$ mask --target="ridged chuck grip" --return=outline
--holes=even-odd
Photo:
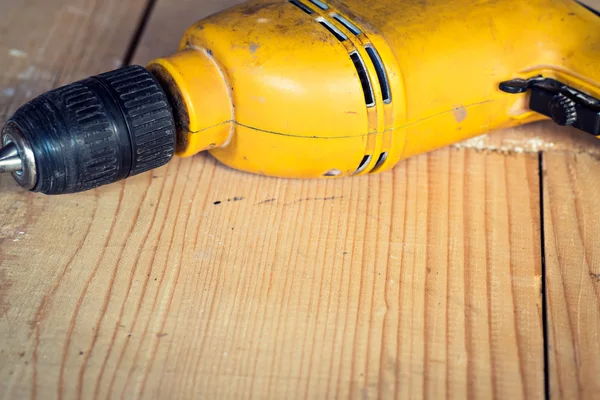
[[[164,92],[152,74],[141,66],[130,66],[96,76],[50,91],[36,98],[19,109],[7,123],[18,127],[34,152],[37,178],[33,191],[54,194],[79,192],[117,181],[166,164],[173,156],[175,149],[175,125],[171,108]]]

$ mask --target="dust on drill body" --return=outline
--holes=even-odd
[[[167,163],[173,155],[190,156],[206,149],[230,167],[266,175],[296,178],[337,177],[387,171],[399,160],[492,130],[518,125],[549,117],[563,125],[571,125],[595,135],[600,135],[600,68],[600,17],[573,0],[493,1],[375,1],[264,0],[249,2],[201,20],[186,31],[177,54],[152,61],[147,68],[130,66],[44,94],[19,110],[4,129],[1,161],[23,187],[46,193],[74,193],[118,180]]]

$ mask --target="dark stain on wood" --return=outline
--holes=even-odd
[[[338,196],[340,197],[335,196],[332,196],[328,197],[312,197],[299,199],[289,203],[284,204],[284,206],[287,206],[295,204],[306,201],[327,201],[341,199],[344,197],[342,196]]]
[[[256,203],[258,205],[269,203],[276,201],[276,198],[272,198],[270,199],[269,199]]]

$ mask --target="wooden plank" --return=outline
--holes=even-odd
[[[537,157],[524,154],[509,156],[473,150],[444,150],[404,162],[389,174],[336,181],[287,181],[247,175],[222,167],[205,155],[177,161],[162,169],[89,193],[51,198],[28,194],[16,189],[9,178],[0,177],[0,207],[8,212],[1,219],[0,268],[0,338],[0,389],[8,398],[32,395],[94,396],[211,397],[376,397],[488,397],[492,396],[540,397],[543,390],[540,278]],[[153,57],[172,52],[185,26],[226,3],[174,2],[159,0],[135,60],[141,64]]]
[[[577,0],[581,3],[587,6],[588,7],[598,11],[600,11],[600,0]]]
[[[545,245],[548,299],[547,304],[548,316],[550,391],[552,398],[571,399],[577,398],[588,399],[597,398],[600,391],[600,360],[598,356],[600,352],[600,251],[597,245],[597,239],[600,233],[600,200],[597,195],[600,190],[600,163],[597,158],[586,154],[563,153],[544,154],[544,205]]]
[[[157,0],[145,31],[137,48],[133,62],[143,66],[155,58],[169,55],[177,51],[180,40],[186,29],[197,21],[207,16],[246,1],[247,0],[181,0],[177,1],[167,0]]]
[[[47,358],[49,353],[60,351],[50,337],[43,337],[36,320],[47,316],[46,302],[56,290],[55,284],[60,274],[60,267],[68,265],[63,253],[78,235],[83,235],[79,218],[87,218],[86,211],[72,213],[61,206],[61,200],[32,195],[17,188],[8,175],[0,178],[2,211],[0,217],[0,353],[0,393],[13,398],[41,395],[51,397],[55,392],[42,392],[48,388],[46,382],[55,377],[51,367],[37,369],[36,362]],[[146,7],[147,0],[110,0],[99,2],[92,0],[70,1],[66,0],[24,1],[9,0],[0,2],[0,126],[21,104],[45,91],[74,80],[120,66],[138,22]],[[42,215],[58,211],[55,206],[68,212],[61,217],[57,216],[45,220],[46,230],[38,232],[49,237],[12,255],[8,255],[4,250],[9,242],[18,249],[19,241],[28,235],[28,227]],[[55,222],[58,230],[71,231],[68,235],[58,237],[56,242],[51,239]],[[72,218],[68,220],[62,218],[70,213]],[[41,348],[31,343],[45,343]],[[29,263],[30,256],[34,262]]]
[[[340,180],[282,180],[250,175],[225,168],[206,155],[176,161],[163,169],[87,193],[58,197],[29,196],[15,190],[7,179],[1,179],[0,191],[18,194],[0,197],[0,208],[12,211],[3,221],[2,270],[1,379],[4,395],[23,398],[37,388],[37,394],[92,397],[188,397],[227,398],[402,397],[542,397],[543,387],[543,350],[540,308],[540,254],[537,157],[523,154],[510,156],[467,150],[444,150],[403,162],[391,173]]]
[[[12,0],[0,1],[0,124],[21,104],[43,92],[66,83],[121,66],[131,38],[146,5],[147,0],[132,0],[128,1],[110,0],[99,2],[92,0],[54,0],[27,2]]]

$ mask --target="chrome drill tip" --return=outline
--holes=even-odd
[[[7,158],[6,159],[0,160],[0,173],[7,172],[14,172],[21,171],[22,169],[22,164],[21,159],[17,156],[13,157]]]
[[[13,143],[10,143],[5,146],[1,148],[0,149],[0,160],[2,160],[16,156],[18,156],[18,150],[17,146]]]
[[[28,190],[32,190],[35,186],[37,178],[37,174],[34,153],[28,141],[23,135],[19,127],[15,124],[9,121],[1,131],[1,145],[3,146],[0,150],[0,172],[10,172],[17,183]]]
[[[21,171],[23,167],[22,165],[22,161],[19,155],[18,150],[15,144],[9,143],[8,145],[0,149],[0,173],[5,172],[14,172]]]

